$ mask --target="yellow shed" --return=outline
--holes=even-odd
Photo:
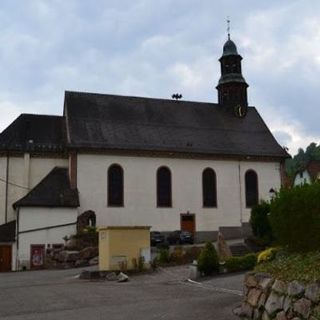
[[[99,271],[105,271],[126,269],[130,270],[136,267],[140,257],[144,257],[144,267],[149,269],[151,260],[150,237],[150,226],[133,226],[135,227],[125,226],[118,227],[114,226],[110,226],[99,228]]]

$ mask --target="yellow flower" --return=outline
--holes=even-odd
[[[258,256],[258,263],[269,261],[273,259],[275,255],[279,248],[271,247],[261,252]]]

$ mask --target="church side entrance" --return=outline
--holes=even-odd
[[[196,229],[195,218],[195,214],[181,214],[180,216],[181,226],[181,230],[186,231],[188,231],[194,234]]]
[[[11,267],[12,255],[12,249],[11,245],[0,245],[0,272],[6,272],[11,271],[12,265]]]

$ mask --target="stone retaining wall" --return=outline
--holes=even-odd
[[[244,284],[244,300],[241,306],[234,311],[241,319],[256,319],[267,320],[272,319],[281,320],[294,319],[292,320],[306,319],[315,320],[320,319],[320,283],[317,282],[305,285],[296,281],[286,283],[280,280],[273,279],[270,275],[263,273],[255,273],[251,272],[246,274]]]

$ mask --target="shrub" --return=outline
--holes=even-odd
[[[275,198],[271,203],[271,211],[270,220],[273,231],[278,244],[293,252],[307,252],[319,249],[320,245],[320,183],[315,183],[310,185],[306,184],[289,189],[281,189],[279,193],[277,193]]]
[[[247,270],[251,270],[256,266],[257,262],[257,255],[253,253],[251,253],[241,257],[232,257],[226,260],[225,264],[224,265],[226,269],[230,272],[243,271]]]
[[[180,246],[176,246],[171,254],[169,259],[170,261],[178,264],[182,264],[184,261],[184,255],[183,248]]]
[[[159,260],[160,263],[168,263],[170,259],[169,258],[169,250],[167,249],[160,249]]]
[[[251,212],[250,223],[250,224],[252,228],[253,235],[260,240],[263,245],[267,245],[271,243],[272,239],[273,239],[272,230],[269,219],[270,208],[270,204],[269,203],[265,201],[261,201],[261,203],[252,208]]]
[[[215,248],[211,242],[207,242],[204,249],[201,252],[198,259],[198,270],[206,275],[210,275],[215,272],[219,271],[219,261],[217,253]]]

